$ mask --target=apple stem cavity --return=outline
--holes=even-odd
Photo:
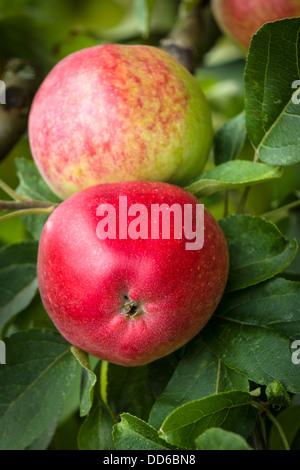
[[[125,318],[131,318],[131,319],[136,317],[143,313],[143,309],[140,302],[131,300],[127,295],[124,295],[124,300],[122,312],[124,314]]]

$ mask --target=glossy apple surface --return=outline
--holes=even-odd
[[[103,219],[97,213],[97,208],[104,203],[117,207],[119,196],[126,196],[128,205],[141,204],[150,211],[152,204],[178,204],[183,208],[188,205],[193,208],[193,225],[195,229],[195,209],[199,201],[192,195],[178,187],[166,183],[146,182],[126,182],[121,183],[97,185],[78,192],[58,206],[45,224],[40,241],[38,256],[38,280],[42,300],[47,311],[57,328],[70,343],[91,354],[107,361],[127,366],[136,366],[148,363],[169,354],[191,340],[206,324],[215,310],[224,291],[228,273],[228,250],[225,238],[218,224],[205,208],[204,221],[204,244],[200,250],[186,250],[186,237],[175,239],[171,228],[169,240],[161,237],[161,226],[159,238],[112,238],[101,239],[97,233],[98,222]],[[127,228],[135,218],[131,216],[126,223]]]
[[[167,181],[174,183],[185,183],[199,174],[207,160],[212,141],[212,129],[210,108],[197,81],[187,70],[168,54],[160,49],[152,46],[106,44],[83,49],[67,56],[52,69],[41,85],[35,97],[30,111],[28,131],[31,150],[37,166],[48,185],[62,200],[82,189],[95,184],[139,180]]]
[[[261,26],[265,23],[281,19],[300,16],[300,0],[216,0],[212,0],[212,8],[215,18],[221,29],[235,40],[243,49],[248,50],[252,36],[256,33]]]

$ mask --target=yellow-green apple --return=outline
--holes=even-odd
[[[248,50],[252,37],[258,30],[265,23],[281,19],[300,16],[300,0],[221,0],[212,0],[212,8],[214,16],[221,29],[238,43],[244,50]]]
[[[30,111],[28,131],[32,153],[40,172],[51,189],[63,199],[82,189],[95,184],[139,180],[164,181],[183,184],[200,173],[207,159],[212,141],[212,126],[210,109],[198,82],[183,66],[163,50],[152,46],[107,44],[83,49],[64,58],[50,72],[41,85],[35,97]]]
[[[215,219],[194,196],[179,187],[166,183],[143,181],[95,185],[78,192],[60,204],[49,217],[42,232],[38,254],[38,280],[42,300],[49,315],[60,332],[71,344],[101,359],[127,366],[136,366],[148,363],[171,353],[192,339],[207,323],[215,310],[224,291],[228,274],[229,258],[226,240],[223,233]]]

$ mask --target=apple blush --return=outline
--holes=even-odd
[[[194,196],[177,186],[166,183],[142,181],[95,185],[78,192],[60,204],[49,217],[43,229],[39,245],[37,270],[40,293],[45,308],[58,330],[71,344],[96,357],[114,363],[126,366],[138,366],[152,362],[173,352],[184,345],[199,333],[212,316],[223,294],[227,280],[229,265],[228,247],[222,230],[211,214],[204,207],[202,225],[196,220],[200,203]],[[203,243],[192,245],[192,230],[197,238],[197,230],[203,230]],[[120,212],[120,198],[126,202],[127,212]]]
[[[183,66],[167,53],[154,46],[105,44],[77,51],[58,62],[45,78],[35,96],[30,110],[28,128],[29,139],[32,155],[41,174],[48,185],[62,200],[81,190],[94,184],[141,180],[165,181],[175,184],[184,184],[199,175],[207,160],[211,146],[213,134],[210,109],[200,86],[194,77]]]

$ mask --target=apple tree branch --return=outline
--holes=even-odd
[[[37,65],[25,60],[15,58],[7,62],[1,75],[1,82],[2,88],[0,104],[0,162],[6,156],[27,129],[27,120],[30,107],[33,98],[42,79],[42,73],[40,69]]]
[[[177,20],[173,28],[167,37],[163,38],[160,42],[162,48],[176,59],[193,74],[204,55],[214,44],[220,35],[220,31],[213,18],[210,7],[209,2],[202,0],[182,0],[179,5]]]

